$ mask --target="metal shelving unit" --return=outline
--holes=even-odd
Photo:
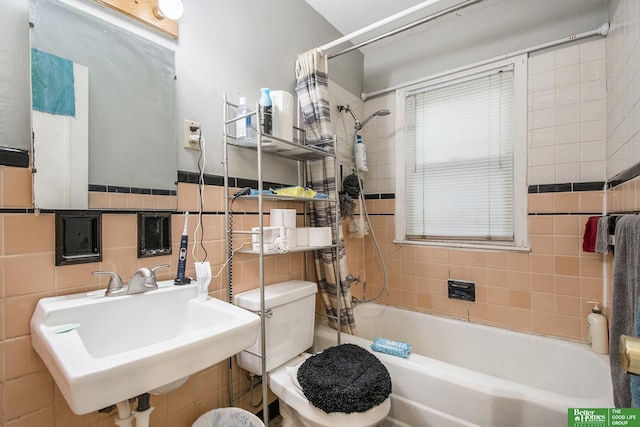
[[[261,319],[260,335],[261,339],[261,357],[263,377],[262,384],[262,406],[265,425],[269,423],[268,398],[268,383],[266,379],[266,332],[265,314],[264,271],[264,259],[268,256],[282,256],[277,253],[265,253],[263,244],[264,216],[264,202],[273,201],[299,202],[305,206],[305,214],[308,214],[308,203],[327,202],[336,204],[336,214],[335,225],[332,230],[334,244],[324,247],[294,247],[287,253],[306,252],[330,247],[334,251],[338,251],[337,244],[339,236],[340,213],[336,191],[333,199],[320,199],[268,194],[264,194],[263,166],[263,155],[268,154],[298,161],[298,185],[305,186],[306,182],[305,177],[304,164],[309,161],[332,158],[334,162],[334,172],[338,172],[338,165],[336,141],[335,136],[331,145],[319,146],[306,145],[300,129],[293,128],[297,132],[293,142],[271,135],[261,133],[259,125],[257,126],[255,142],[239,142],[235,136],[235,123],[251,115],[254,119],[254,123],[260,123],[260,114],[257,104],[255,110],[244,115],[236,116],[238,105],[230,102],[225,94],[223,100],[223,110],[224,176],[225,202],[225,216],[227,247],[227,257],[231,258],[228,269],[227,298],[233,304],[230,290],[232,283],[232,259],[234,250],[230,243],[233,234],[254,234],[251,232],[234,230],[230,219],[229,148],[253,150],[256,156],[257,186],[257,194],[240,196],[244,199],[258,200],[258,241],[259,251],[239,249],[237,252],[253,254],[259,258],[260,313]],[[334,265],[336,285],[340,287],[339,267]],[[340,341],[340,316],[337,315],[338,341]]]

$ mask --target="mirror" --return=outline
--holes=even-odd
[[[82,147],[67,148],[69,136],[83,134],[70,128],[68,124],[41,124],[36,115],[57,119],[60,113],[34,112],[34,190],[36,207],[54,209],[83,209],[82,203],[88,201],[88,190],[105,196],[92,198],[88,208],[112,209],[120,207],[154,209],[176,209],[177,169],[175,99],[175,66],[174,51],[104,20],[57,0],[30,0],[31,42],[32,54],[40,52],[71,62],[75,75],[76,65],[81,71],[71,85],[71,98],[73,103],[74,88],[78,109],[62,120],[74,124],[83,116],[83,99],[88,99],[87,105],[88,162],[87,185],[81,184],[84,193],[74,205],[60,206],[46,196],[68,190],[70,178],[81,177],[81,173],[51,178],[45,173],[59,174],[83,162],[77,159],[70,160],[66,155],[80,152]],[[145,202],[143,207],[127,204],[123,206],[111,205],[108,201],[114,193],[160,197],[164,200],[155,205]],[[38,98],[37,88],[42,85],[34,81],[35,68],[32,72],[33,99]],[[47,186],[55,181],[68,186],[63,190],[52,189]],[[85,78],[89,81],[84,90],[80,84]]]

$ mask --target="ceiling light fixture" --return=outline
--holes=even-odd
[[[153,11],[154,16],[158,19],[161,20],[165,18],[176,20],[180,18],[183,14],[184,10],[184,6],[182,0],[158,0],[158,5]]]

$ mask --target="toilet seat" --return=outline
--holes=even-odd
[[[300,387],[295,385],[288,368],[294,367],[302,363],[309,356],[300,355],[275,369],[268,374],[269,387],[281,400],[295,410],[301,418],[309,420],[316,426],[339,427],[355,427],[376,426],[386,417],[390,410],[390,399],[388,398],[382,403],[365,412],[352,413],[350,414],[335,412],[336,413],[327,413],[317,408],[310,403],[298,387]]]

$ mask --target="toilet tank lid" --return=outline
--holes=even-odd
[[[264,287],[265,299],[265,308],[269,309],[304,298],[317,292],[317,285],[313,282],[298,280],[292,280],[270,285]],[[234,295],[234,303],[239,306],[255,312],[260,311],[260,288]]]

